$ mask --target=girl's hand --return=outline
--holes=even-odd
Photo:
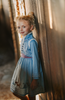
[[[38,83],[37,79],[33,79],[30,87],[32,90],[36,89],[38,87]]]

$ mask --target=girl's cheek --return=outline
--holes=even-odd
[[[18,29],[18,32],[20,32],[20,29]]]
[[[20,33],[19,29],[18,32],[19,33]]]

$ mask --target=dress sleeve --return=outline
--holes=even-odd
[[[30,43],[31,50],[32,54],[33,64],[33,79],[38,79],[39,77],[39,62],[38,49],[38,45],[36,41],[34,40],[33,39]]]

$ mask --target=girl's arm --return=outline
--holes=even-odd
[[[31,48],[32,55],[33,63],[33,79],[38,79],[39,77],[39,64],[40,66],[39,62],[38,49],[38,45],[36,41],[37,40],[32,40],[30,44]]]
[[[39,63],[38,50],[38,45],[36,41],[34,40],[32,41],[31,42],[31,49],[32,53],[33,65],[33,79],[30,87],[31,87],[32,90],[36,89],[38,87],[38,83],[39,73]]]

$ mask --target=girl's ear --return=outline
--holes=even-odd
[[[32,24],[30,30],[32,31],[34,28],[34,26]]]

